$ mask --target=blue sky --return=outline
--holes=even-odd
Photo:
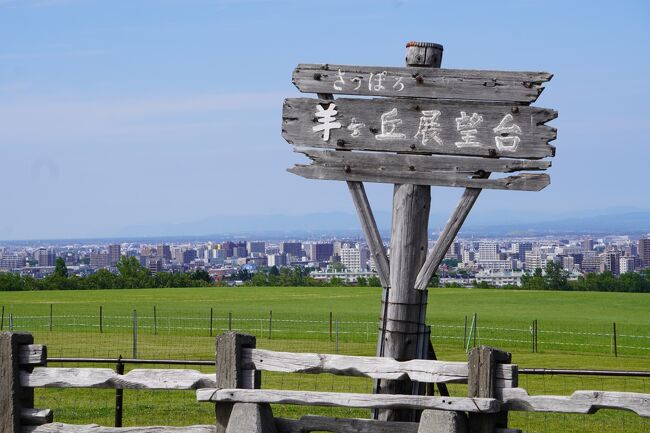
[[[55,238],[110,236],[130,225],[189,222],[215,215],[296,214],[333,210],[354,211],[344,183],[307,180],[285,172],[293,163],[303,161],[280,136],[282,99],[299,95],[291,83],[291,71],[297,63],[327,63],[402,66],[405,42],[413,39],[444,44],[443,67],[454,68],[551,71],[555,76],[535,105],[558,109],[560,117],[551,123],[558,128],[557,154],[550,172],[552,184],[540,193],[484,191],[471,218],[502,210],[505,216],[521,210],[540,215],[583,212],[606,207],[649,208],[649,139],[650,1],[506,1],[474,2],[395,1],[131,0],[0,0],[0,174],[3,186],[0,201],[0,239]],[[433,188],[433,210],[445,212],[453,208],[460,189]],[[391,186],[368,186],[370,198],[377,210],[391,208]]]

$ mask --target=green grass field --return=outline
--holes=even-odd
[[[137,311],[137,354],[139,358],[213,359],[214,336],[228,328],[228,315],[232,314],[231,327],[257,335],[258,346],[276,350],[333,353],[336,349],[335,328],[330,335],[329,315],[339,322],[339,353],[372,355],[375,350],[381,291],[375,288],[334,287],[320,288],[239,288],[163,289],[63,292],[0,292],[0,303],[5,309],[3,328],[7,330],[11,312],[14,329],[33,332],[36,342],[48,345],[50,356],[73,356],[131,357],[133,348],[133,309]],[[465,316],[478,315],[478,343],[504,348],[513,353],[513,361],[524,367],[545,367],[650,370],[650,295],[625,293],[539,292],[464,289],[431,289],[427,320],[432,326],[432,338],[440,360],[466,360],[463,344]],[[213,406],[195,403],[193,392],[164,392],[126,391],[125,396],[125,425],[212,423]],[[602,411],[594,416],[511,413],[511,425],[531,432],[650,431],[650,423],[632,414],[616,411]],[[55,419],[63,422],[112,424],[114,393],[109,390],[37,390],[37,406],[55,409]],[[577,389],[590,389],[650,392],[650,382],[646,379],[550,376],[521,376],[520,383],[532,393],[566,395]],[[269,388],[371,392],[371,381],[325,375],[286,375],[264,373],[263,386]],[[277,416],[294,416],[309,413],[364,417],[368,411],[281,406],[274,409]],[[539,353],[531,353],[530,323],[535,318],[539,324]],[[617,326],[618,357],[612,356],[612,322]],[[462,386],[455,386],[452,391],[459,396],[466,392]],[[102,309],[102,334],[98,331],[100,305]],[[271,335],[269,339],[269,313],[273,310]],[[210,308],[213,312],[212,333],[210,337]],[[52,328],[50,333],[50,303],[53,311]],[[155,333],[153,317],[154,305],[156,309]]]

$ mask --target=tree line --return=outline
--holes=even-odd
[[[650,267],[638,273],[633,272],[621,274],[618,278],[608,271],[600,273],[589,273],[584,276],[580,276],[577,280],[568,280],[569,274],[558,262],[548,262],[544,270],[537,268],[532,274],[522,276],[521,286],[507,286],[501,288],[517,290],[545,290],[623,292],[640,293],[650,293]],[[495,288],[489,284],[479,283],[474,286],[481,288]]]
[[[86,290],[109,289],[189,287],[203,287],[211,284],[211,278],[207,271],[200,269],[192,272],[158,273],[154,275],[134,257],[122,257],[116,266],[118,272],[114,273],[106,269],[101,269],[91,275],[84,277],[70,275],[63,259],[57,258],[53,273],[41,279],[10,273],[0,273],[0,291],[66,290]]]

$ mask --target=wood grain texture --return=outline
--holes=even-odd
[[[362,182],[351,181],[347,183],[360,221],[371,253],[374,260],[378,276],[383,287],[388,287],[389,283],[389,264],[387,255],[370,205]],[[336,152],[339,153],[351,153],[349,152]]]
[[[32,425],[40,425],[52,422],[53,418],[53,414],[52,410],[48,409],[23,408],[21,411],[21,423],[23,426]]]
[[[43,345],[28,344],[30,345],[26,345],[20,346],[19,357],[19,361],[20,365],[27,366],[45,366],[47,362],[47,347]]]
[[[352,166],[341,168],[325,167],[314,165],[298,165],[286,170],[292,173],[309,179],[328,180],[359,181],[384,183],[442,186],[519,191],[540,191],[550,184],[550,177],[546,174],[536,174],[526,173],[518,175],[492,179],[480,178],[465,174],[446,171],[425,172],[382,170]]]
[[[373,168],[380,171],[387,170],[423,172],[436,171],[447,171],[467,173],[472,173],[481,171],[510,173],[518,171],[533,171],[545,170],[551,166],[551,160],[527,160],[438,155],[420,155],[398,154],[382,152],[372,152],[320,150],[303,147],[296,147],[294,151],[304,154],[314,161],[315,165],[340,168],[347,166],[354,167]]]
[[[540,159],[554,155],[554,147],[547,144],[556,138],[556,129],[543,124],[558,116],[554,110],[535,107],[512,107],[479,102],[433,101],[418,99],[338,99],[334,101],[308,98],[292,98],[285,100],[283,108],[283,136],[288,143],[308,147],[338,149],[457,155],[535,159]],[[315,114],[319,106],[327,107],[334,102],[337,110],[336,121],[342,125],[337,129],[331,129],[328,141],[323,140],[323,132],[314,132],[313,127],[321,124]],[[456,119],[460,118],[463,111],[468,117],[476,113],[483,119],[473,128],[475,132],[472,146],[463,145],[462,135],[457,128]],[[423,111],[437,110],[441,113],[435,119],[438,141],[431,137],[427,139],[418,133]],[[516,133],[494,132],[507,115],[513,120],[504,123],[511,127],[515,123],[521,130]],[[495,137],[507,137],[520,137],[516,147],[497,147]],[[388,127],[382,132],[382,116],[395,110],[394,115],[386,118],[385,123],[398,119],[402,121],[394,126],[393,134]],[[361,125],[354,132],[349,125]]]
[[[392,395],[384,394],[380,395],[305,391],[273,390],[217,389],[212,388],[197,390],[197,402],[233,402],[309,405],[335,407],[368,408],[397,408],[420,409],[461,410],[465,411],[490,413],[499,411],[500,403],[495,399],[417,396],[405,395]]]
[[[394,422],[352,418],[337,418],[318,416],[304,416],[298,419],[275,418],[277,433],[309,433],[315,431],[325,431],[337,433],[418,433],[418,423],[406,422]]]
[[[642,417],[650,418],[650,394],[633,393],[629,392],[583,391],[576,391],[570,396],[529,396],[526,390],[522,388],[505,388],[498,391],[498,396],[503,402],[504,410],[523,411],[592,414],[602,408],[627,410],[631,411]]]
[[[201,425],[182,427],[158,426],[136,427],[122,427],[120,428],[100,426],[95,424],[85,425],[78,425],[59,423],[52,423],[39,426],[29,427],[25,427],[21,433],[215,433],[215,426],[207,425]]]
[[[31,372],[21,372],[20,379],[22,386],[33,388],[47,387],[52,388],[104,388],[127,389],[164,389],[187,390],[202,388],[212,386],[217,386],[215,375],[205,374],[195,370],[175,369],[135,369],[124,375],[119,375],[109,368],[59,368],[37,367]]]
[[[444,69],[426,69],[411,67],[382,67],[320,64],[299,64],[293,72],[293,83],[302,92],[401,97],[418,97],[422,98],[497,101],[520,103],[533,103],[543,90],[542,84],[550,80],[553,75],[543,72],[518,72]],[[377,90],[377,74],[386,73],[382,80],[384,89]],[[373,82],[369,88],[370,74],[373,74]],[[339,69],[344,81],[340,80]]]
[[[216,368],[217,372],[216,377],[217,382],[216,386],[220,388],[259,388],[260,382],[260,376],[259,372],[253,372],[251,377],[250,372],[244,373],[243,360],[243,353],[245,349],[254,349],[256,345],[256,336],[228,331],[216,337]],[[217,404],[215,408],[216,424],[216,433],[225,433],[233,407],[230,403]]]
[[[24,333],[0,332],[0,432],[5,433],[20,433],[21,429],[21,413],[23,409],[33,408],[34,394],[32,389],[27,389],[22,387],[20,381],[20,376],[21,370],[19,361],[21,349],[21,346],[33,344],[33,338],[30,334]]]
[[[277,352],[260,349],[244,350],[243,361],[244,368],[255,368],[260,370],[290,373],[310,373],[314,374],[327,373],[339,375],[365,377],[395,380],[403,378],[409,378],[420,382],[463,383],[467,381],[468,371],[467,363],[424,360],[412,360],[400,362],[388,357],[372,357],[320,354]],[[507,374],[507,368],[503,368],[501,374]]]

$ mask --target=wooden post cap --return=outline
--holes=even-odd
[[[443,46],[439,44],[427,42],[417,42],[411,41],[406,44],[406,66],[429,67],[439,68],[441,64],[443,50]]]

